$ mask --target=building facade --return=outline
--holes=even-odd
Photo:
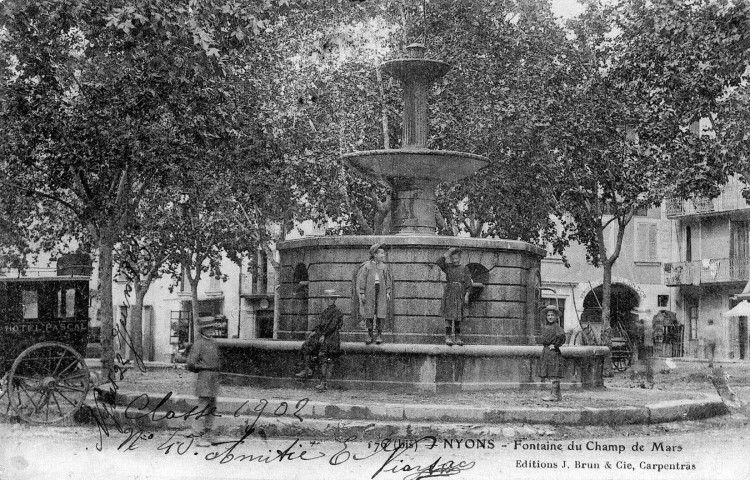
[[[240,266],[226,259],[222,263],[221,269],[227,280],[213,277],[202,277],[198,286],[198,313],[201,317],[210,316],[219,320],[222,325],[216,332],[220,337],[248,339],[255,338],[274,338],[274,301],[275,271],[272,263],[265,253],[259,252],[251,268],[247,260]],[[185,345],[194,339],[192,328],[192,297],[189,282],[183,277],[180,282],[166,276],[155,279],[144,298],[142,326],[144,350],[144,360],[170,362],[183,355]],[[127,281],[122,277],[115,277],[113,288],[113,303],[115,323],[119,323],[117,329],[126,330],[131,318],[134,299],[133,293],[129,291]],[[118,334],[120,351],[125,358],[129,350],[123,336]]]
[[[672,289],[673,295],[677,300],[676,309],[677,316],[685,325],[686,354],[700,358],[704,357],[703,335],[709,320],[713,320],[718,332],[716,358],[731,360],[746,360],[749,353],[748,324],[747,317],[730,317],[723,315],[740,301],[734,297],[741,292],[750,278],[748,267],[750,252],[748,237],[750,229],[750,206],[742,195],[743,184],[736,178],[732,178],[724,187],[721,194],[714,200],[698,198],[689,201],[667,200],[666,205],[666,215],[673,223],[675,238],[672,261],[664,264],[664,284]]]
[[[677,307],[672,290],[663,282],[662,265],[672,259],[674,233],[672,223],[667,217],[664,207],[640,211],[626,227],[620,255],[613,267],[612,277],[611,316],[612,336],[619,342],[630,342],[625,347],[634,352],[643,332],[638,330],[639,320],[651,321],[660,312],[674,312]],[[597,336],[601,330],[601,305],[603,269],[594,267],[586,261],[585,247],[579,244],[573,244],[564,252],[570,267],[565,267],[562,257],[551,255],[542,260],[542,303],[555,304],[561,310],[564,328],[572,343],[582,343],[581,332],[582,326],[589,326]],[[656,355],[677,356],[682,354],[678,339],[672,335],[666,336],[662,328],[655,337]],[[609,252],[615,247],[616,229],[608,226],[604,234]],[[670,333],[677,327],[669,324]],[[672,313],[661,313],[673,319]]]

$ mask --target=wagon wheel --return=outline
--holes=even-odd
[[[12,407],[23,420],[35,423],[53,423],[71,416],[83,405],[89,389],[89,370],[82,357],[72,347],[56,342],[42,342],[29,347],[18,356],[11,367],[8,379],[8,391]]]
[[[7,371],[0,379],[0,414],[8,416],[11,407],[10,398],[8,391],[8,379],[9,375]]]

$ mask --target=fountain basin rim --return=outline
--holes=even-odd
[[[391,178],[405,178],[426,180],[434,184],[458,181],[469,176],[486,167],[490,164],[490,159],[484,156],[463,152],[417,148],[403,148],[386,150],[373,150],[352,152],[342,155],[342,160],[354,168],[371,172]]]
[[[286,240],[277,244],[277,250],[284,250],[317,247],[326,247],[359,246],[366,248],[376,243],[384,244],[386,248],[399,247],[434,247],[447,249],[451,247],[460,247],[466,249],[497,250],[512,251],[524,251],[544,258],[547,253],[545,249],[523,241],[491,238],[460,237],[431,235],[410,236],[406,235],[352,235],[340,236],[328,235],[330,236],[305,237],[294,239]]]
[[[366,345],[361,342],[342,342],[341,347],[344,352],[401,354],[430,355],[440,356],[444,355],[474,357],[540,357],[543,348],[541,345],[466,345],[461,347],[431,344],[396,344]],[[228,348],[252,348],[275,351],[300,351],[303,341],[256,339],[215,339],[218,346]],[[562,346],[560,350],[565,358],[606,356],[609,352],[609,348],[604,346]]]

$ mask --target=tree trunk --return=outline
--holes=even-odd
[[[610,348],[609,353],[605,356],[603,374],[606,377],[613,377],[613,371],[611,349],[612,345],[611,336],[610,309],[611,301],[611,286],[613,261],[609,260],[603,263],[603,278],[602,287],[601,312],[602,328],[600,337],[602,344]]]
[[[101,324],[100,339],[102,350],[101,356],[102,364],[102,373],[106,375],[109,379],[115,378],[115,356],[113,339],[114,335],[112,282],[113,268],[113,240],[111,236],[108,232],[101,232],[99,242],[99,267],[98,274],[100,298],[100,310]]]
[[[193,338],[192,340],[194,343],[200,333],[199,324],[198,292],[198,285],[200,278],[200,274],[196,273],[196,277],[190,280],[191,294],[191,308],[193,320]]]
[[[132,343],[131,347],[131,359],[137,363],[142,362],[143,358],[143,341],[142,328],[143,306],[143,302],[148,289],[148,285],[144,286],[137,280],[133,283],[135,300],[131,314],[131,320],[129,328],[129,335]]]

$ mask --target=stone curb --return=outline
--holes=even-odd
[[[645,408],[649,409],[650,417],[650,423],[663,423],[684,420],[694,420],[723,415],[730,412],[727,407],[722,401],[703,401],[675,400],[646,405]]]
[[[286,418],[235,416],[229,414],[214,418],[212,431],[216,436],[241,437],[249,431],[252,437],[269,438],[289,437],[321,440],[334,439],[351,441],[356,440],[379,440],[387,438],[418,438],[426,436],[433,436],[443,438],[512,438],[518,435],[526,436],[543,435],[550,429],[537,430],[527,426],[489,425],[394,421],[374,421],[312,418],[302,420]],[[96,426],[100,422],[106,424],[108,433],[114,435],[118,432],[128,433],[130,428],[146,432],[165,429],[182,431],[174,436],[176,441],[190,442],[184,435],[189,434],[194,416],[187,419],[183,417],[156,420],[147,412],[139,412],[129,411],[127,415],[123,407],[107,408],[103,418],[95,419],[91,409],[82,409],[77,417],[78,422]]]
[[[622,425],[662,423],[686,420],[697,420],[725,414],[729,411],[719,399],[680,400],[660,402],[639,407],[625,406],[606,408],[583,407],[579,408],[552,407],[526,408],[522,407],[490,408],[427,404],[378,404],[368,405],[333,403],[302,398],[286,401],[271,399],[265,406],[262,399],[242,399],[219,397],[217,403],[217,412],[237,418],[298,419],[332,422],[340,421],[397,422],[466,423],[486,425],[497,425],[511,423],[565,425]],[[166,399],[160,394],[140,394],[120,392],[113,396],[111,392],[103,391],[100,403],[113,403],[124,410],[126,406],[133,416],[146,416],[146,412],[157,412],[152,416],[162,418],[169,412],[187,412],[197,404],[197,397],[190,395],[172,395]]]

